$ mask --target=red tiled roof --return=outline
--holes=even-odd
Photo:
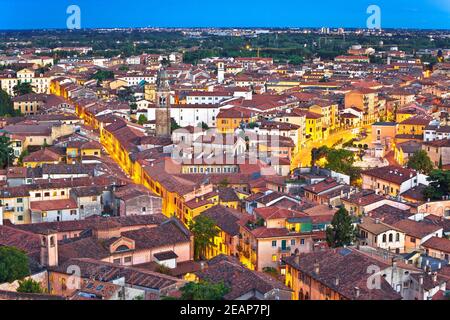
[[[417,175],[417,172],[414,170],[397,166],[388,166],[384,167],[380,167],[367,170],[362,172],[362,175],[365,175],[377,178],[382,180],[391,182],[399,185]]]
[[[433,224],[425,222],[419,222],[412,220],[408,219],[404,219],[393,224],[394,227],[399,229],[406,233],[406,234],[414,237],[420,239],[435,232],[443,228],[441,226],[437,226]]]
[[[30,202],[30,209],[33,211],[51,211],[58,210],[71,209],[75,209],[79,208],[75,200],[71,198],[67,199],[54,200],[46,201],[36,201]]]
[[[422,244],[423,247],[428,248],[429,248],[447,253],[450,253],[450,240],[445,238],[436,237],[432,237]]]

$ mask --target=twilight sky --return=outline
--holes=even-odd
[[[68,15],[65,11],[69,5],[78,5],[81,10],[81,28],[114,27],[192,27],[319,27],[325,26],[334,27],[366,27],[366,21],[369,15],[365,12],[368,6],[374,4],[381,8],[381,27],[450,29],[450,0],[333,0],[283,0],[279,1],[269,0],[208,0],[43,0],[0,0],[0,29],[24,29],[65,28]]]

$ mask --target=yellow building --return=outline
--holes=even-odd
[[[257,117],[255,113],[250,110],[244,108],[238,107],[232,107],[234,108],[224,109],[220,110],[217,116],[217,131],[221,133],[232,133],[241,126],[241,123],[247,124],[256,121]]]
[[[311,139],[312,142],[318,141],[324,138],[323,132],[322,120],[322,116],[319,114],[312,112],[307,112],[306,115],[306,122],[305,120],[306,128],[306,137],[307,139]]]
[[[142,169],[142,184],[156,194],[162,198],[162,213],[168,217],[176,217],[186,224],[197,214],[203,210],[212,206],[206,203],[200,205],[195,208],[191,203],[188,207],[189,200],[195,202],[197,197],[200,201],[201,197],[214,199],[213,192],[213,185],[208,183],[197,183],[172,174],[167,171],[166,163],[170,163],[172,159],[162,159],[158,162],[150,165],[141,165]]]
[[[201,214],[201,213],[214,206],[218,204],[218,196],[219,195],[215,194],[211,197],[207,195],[195,198],[191,200],[184,203],[184,209],[182,213],[181,220],[188,226],[192,221],[194,219]]]
[[[401,134],[408,135],[423,136],[426,125],[427,127],[432,120],[433,119],[427,116],[417,115],[417,116],[406,118],[408,119],[404,120],[397,125],[397,135]]]
[[[70,163],[81,160],[81,158],[86,156],[95,157],[100,157],[102,148],[100,144],[94,141],[70,141],[66,148],[66,152],[67,162]]]
[[[46,99],[46,96],[42,94],[31,93],[20,96],[17,96],[12,99],[13,103],[14,110],[20,111],[21,114],[26,115],[33,115],[39,111],[44,104]]]
[[[411,140],[413,141],[408,141],[396,144],[394,150],[394,157],[397,163],[401,166],[405,166],[407,163],[410,157],[417,151],[421,150],[422,143],[417,141]]]
[[[329,101],[323,100],[317,100],[309,107],[309,111],[316,113],[322,116],[322,126],[330,130],[335,130],[339,123],[338,114],[338,105]]]
[[[3,208],[3,219],[11,221],[11,223],[16,224],[27,224],[31,223],[31,219],[29,207],[29,200],[30,196],[29,191],[27,187],[19,186],[21,187],[10,187],[6,189],[0,191],[0,204]]]
[[[239,240],[239,221],[242,217],[243,214],[235,210],[218,205],[216,205],[202,213],[202,216],[205,216],[213,220],[219,230],[219,234],[214,239],[214,246],[209,246],[205,253],[205,258],[210,259],[218,255],[223,254],[229,256],[235,256],[237,253],[237,247]]]
[[[57,164],[63,161],[64,161],[64,155],[61,155],[56,152],[49,149],[50,148],[46,148],[41,150],[34,152],[23,158],[22,162],[24,167],[33,168],[37,167],[41,167],[44,164]]]
[[[363,125],[368,125],[373,123],[377,120],[379,108],[379,104],[378,91],[367,88],[360,88],[346,93],[345,98],[345,108],[355,107],[363,112]]]

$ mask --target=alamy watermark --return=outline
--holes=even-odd
[[[284,141],[277,135],[260,134],[250,131],[246,131],[242,134],[237,134],[232,133],[224,134],[216,132],[214,129],[209,129],[194,139],[188,139],[194,135],[184,128],[180,128],[173,132],[175,147],[172,152],[171,157],[175,163],[185,165],[233,165],[248,164],[253,165],[257,164],[261,161],[268,163],[272,166],[280,164],[280,158],[288,158],[289,149],[294,147],[288,141]],[[228,172],[216,168],[220,173]]]
[[[381,8],[377,5],[371,5],[367,7],[366,13],[370,15],[367,19],[366,24],[368,29],[373,30],[380,30],[381,28]]]
[[[66,21],[66,24],[67,28],[71,30],[76,29],[81,29],[81,10],[79,6],[77,5],[71,5],[67,7],[66,13],[69,15]]]

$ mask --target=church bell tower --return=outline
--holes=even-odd
[[[156,136],[161,137],[171,137],[171,127],[170,104],[170,86],[166,70],[161,69],[158,75],[156,93],[156,108],[155,112],[156,124]]]

